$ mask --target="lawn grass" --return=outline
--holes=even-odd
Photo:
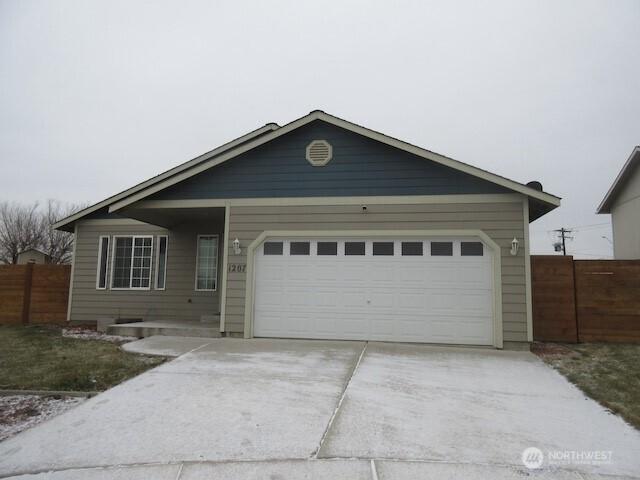
[[[60,327],[36,326],[0,326],[0,389],[82,391],[102,391],[163,362],[163,358],[145,356],[124,352],[115,344],[104,341],[69,338],[62,337]]]
[[[620,415],[629,423],[640,429],[640,345],[620,344],[562,344],[564,345],[538,347],[538,352],[534,349],[545,361],[567,377],[567,379],[580,388],[589,396],[610,410]]]

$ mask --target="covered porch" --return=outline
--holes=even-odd
[[[187,208],[140,208],[134,204],[125,210],[118,211],[118,216],[140,226],[127,228],[127,233],[120,231],[110,237],[114,248],[112,262],[116,264],[117,239],[129,235],[152,238],[152,249],[151,282],[147,289],[126,289],[114,288],[113,280],[109,278],[106,290],[113,304],[114,299],[118,304],[113,312],[98,319],[98,325],[109,334],[142,338],[155,335],[215,338],[221,336],[221,294],[224,277],[223,264],[226,238],[225,231],[225,207]]]

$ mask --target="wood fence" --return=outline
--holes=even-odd
[[[66,321],[71,265],[41,265],[27,264],[25,265],[0,265],[0,324],[43,324],[47,323],[62,324]]]
[[[640,260],[575,260],[569,256],[531,256],[532,274],[533,326],[534,340],[541,341],[576,342],[611,342],[640,343]]]
[[[534,340],[540,341],[577,342],[594,342],[598,341],[640,343],[640,260],[575,260],[569,256],[531,256],[533,326]],[[0,265],[0,324],[41,324],[45,323],[64,324],[66,320],[71,266],[67,265],[28,265]]]

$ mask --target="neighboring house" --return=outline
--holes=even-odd
[[[539,184],[524,185],[376,132],[317,110],[284,126],[270,124],[92,206],[57,223],[55,228],[76,232],[69,314],[71,322],[95,321],[104,316],[141,317],[147,320],[195,320],[219,313],[221,332],[252,337],[347,339],[485,345],[503,348],[503,342],[531,342],[532,336],[529,254],[529,223],[559,206],[561,199],[542,191]]]
[[[27,264],[31,263],[36,264],[46,264],[50,263],[50,256],[43,252],[37,249],[28,249],[18,254],[17,260],[17,264]]]
[[[597,213],[602,214],[611,214],[613,234],[614,259],[640,259],[640,146],[636,146],[627,161],[618,175],[598,208]]]

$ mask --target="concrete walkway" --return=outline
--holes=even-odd
[[[40,479],[245,479],[290,478],[339,479],[478,478],[508,479],[534,476],[538,478],[592,479],[606,474],[629,478],[640,473],[640,433],[606,411],[529,353],[354,342],[219,339],[185,342],[182,346],[158,343],[145,339],[150,348],[190,352],[85,402],[73,410],[0,444],[0,478]],[[522,450],[537,446],[546,457],[548,451],[612,451],[611,460],[600,465],[571,461],[544,462],[540,470],[527,470],[521,460]]]
[[[194,337],[166,336],[156,335],[139,340],[123,344],[122,349],[128,352],[150,355],[173,357],[177,357],[197,350],[213,342],[212,338]]]

